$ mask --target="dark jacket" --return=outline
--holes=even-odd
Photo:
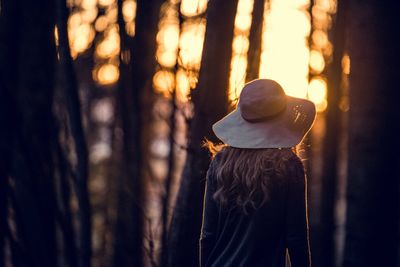
[[[236,209],[221,208],[213,198],[216,187],[215,169],[218,168],[218,155],[211,163],[207,173],[206,190],[204,200],[203,221],[200,240],[200,267],[242,267],[285,267],[286,251],[288,251],[292,267],[311,266],[308,237],[308,229],[306,195],[306,181],[303,166],[299,158],[293,154],[287,165],[288,175],[282,179],[271,179],[271,184],[269,190],[269,200],[263,206],[247,215]]]

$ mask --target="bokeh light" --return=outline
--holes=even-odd
[[[318,112],[321,112],[325,110],[327,106],[327,102],[326,98],[327,94],[327,84],[325,80],[323,78],[319,77],[314,77],[310,82],[308,88],[308,98],[312,101],[313,101],[316,106]]]
[[[156,58],[160,68],[153,77],[153,86],[155,91],[166,97],[170,97],[171,92],[175,86],[177,100],[181,102],[187,102],[191,89],[196,88],[198,72],[200,67],[205,31],[205,22],[204,13],[207,7],[207,0],[183,0],[180,5],[175,1],[169,0],[162,6],[161,17],[158,25]],[[180,23],[179,14],[179,10],[184,17]]]
[[[116,0],[98,0],[98,4],[103,7],[107,7],[111,5],[116,3]]]
[[[120,39],[118,34],[109,34],[104,40],[97,44],[96,49],[96,55],[100,58],[109,58],[118,55],[120,51]]]
[[[202,13],[204,13],[207,7],[207,0],[182,0],[180,8],[182,15],[189,17],[196,16]]]
[[[196,21],[186,22],[182,25],[182,32],[180,36],[179,43],[179,49],[180,47],[179,55],[181,62],[179,63],[187,69],[199,69],[200,67],[204,39],[205,33],[205,19],[201,19]]]
[[[177,97],[179,101],[183,102],[187,102],[190,92],[191,87],[190,84],[190,80],[188,75],[183,69],[179,69],[177,72],[176,76],[177,88]]]
[[[95,81],[99,83],[101,85],[111,85],[118,81],[119,75],[119,71],[118,66],[115,65],[110,63],[106,63],[94,69],[93,73],[93,77]]]
[[[344,74],[349,75],[350,73],[350,58],[348,54],[345,54],[342,59],[342,69]]]
[[[97,32],[102,32],[108,27],[109,23],[109,21],[108,21],[106,16],[102,15],[104,16],[99,16],[96,20],[95,24],[95,28]]]
[[[156,72],[153,78],[153,83],[154,89],[156,92],[168,97],[171,91],[174,89],[175,85],[175,76],[173,72],[165,70],[161,70]]]
[[[249,36],[252,18],[252,14],[254,2],[253,0],[239,0],[235,19],[234,30],[234,36],[232,46],[232,54],[230,75],[229,82],[229,88],[228,97],[230,101],[236,101],[245,82],[247,65],[247,54],[249,47]]]
[[[132,0],[127,0],[123,2],[122,11],[125,22],[129,22],[134,20],[136,15],[136,2]]]
[[[310,60],[309,64],[313,73],[318,74],[322,72],[324,70],[325,66],[325,61],[323,56],[321,52],[316,50],[312,50],[310,53]]]

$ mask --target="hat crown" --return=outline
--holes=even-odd
[[[241,115],[245,120],[251,122],[255,122],[273,117],[281,112],[285,109],[286,105],[286,96],[281,86],[276,82],[272,80],[266,79],[259,79],[250,82],[245,85],[240,95],[240,99],[238,105],[240,109]]]

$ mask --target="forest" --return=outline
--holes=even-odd
[[[194,267],[199,265],[199,244],[206,173],[212,157],[203,144],[207,140],[220,142],[212,131],[212,125],[235,108],[243,85],[259,77],[277,80],[288,95],[311,100],[316,105],[317,117],[312,129],[297,149],[306,169],[312,267],[400,267],[400,113],[397,108],[399,96],[400,52],[399,2],[391,0],[63,0],[0,0],[0,267],[126,267]]]

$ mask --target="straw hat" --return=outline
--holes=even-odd
[[[280,85],[275,81],[267,79],[258,79],[250,82],[245,85],[240,95],[238,104],[235,110],[214,124],[212,128],[218,138],[228,145],[239,148],[286,148],[293,147],[300,143],[313,124],[316,114],[315,105],[310,101],[304,99],[287,96]]]

